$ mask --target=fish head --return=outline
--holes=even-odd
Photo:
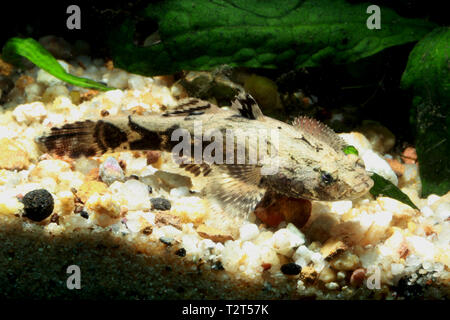
[[[304,150],[298,152],[294,149],[290,149],[287,157],[282,157],[286,160],[280,164],[277,172],[270,176],[266,176],[265,179],[272,188],[285,195],[290,197],[301,198],[312,200],[329,201],[348,200],[357,198],[368,192],[373,185],[373,182],[365,168],[363,161],[356,154],[346,154],[323,145],[323,150],[305,155]]]

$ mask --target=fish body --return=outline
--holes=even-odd
[[[36,140],[49,152],[76,158],[83,156],[96,156],[110,152],[137,150],[158,150],[172,152],[173,158],[180,167],[196,177],[206,179],[204,193],[214,206],[228,213],[244,217],[255,208],[266,192],[275,192],[289,197],[328,201],[358,198],[372,188],[373,182],[357,155],[344,153],[345,142],[329,128],[316,120],[302,117],[289,124],[264,116],[253,97],[241,92],[228,110],[216,106],[206,101],[191,98],[180,101],[177,107],[162,114],[114,116],[65,124],[61,127],[55,127]]]

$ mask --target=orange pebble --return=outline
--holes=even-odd
[[[405,164],[413,164],[417,162],[417,156],[416,149],[412,147],[407,147],[403,152],[401,157]]]

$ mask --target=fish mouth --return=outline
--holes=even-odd
[[[356,198],[363,195],[369,191],[373,186],[374,185],[374,181],[368,176],[366,176],[368,177],[358,184],[354,185],[350,191],[348,192],[347,196],[349,196],[353,198]]]

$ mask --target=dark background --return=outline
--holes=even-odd
[[[4,0],[0,7],[0,45],[2,46],[7,39],[14,36],[26,36],[36,38],[50,34],[60,36],[69,41],[73,40],[82,39],[100,46],[104,43],[105,37],[114,25],[121,22],[124,17],[136,14],[150,3],[156,1],[146,0],[120,1],[116,0],[86,0],[34,1]],[[366,2],[392,8],[401,16],[415,18],[426,18],[443,25],[449,24],[448,11],[444,8],[445,1],[407,0],[361,1],[349,0],[350,3]],[[67,16],[66,11],[67,7],[73,4],[80,6],[82,15],[82,30],[67,30],[66,25]]]
[[[409,113],[411,98],[409,94],[399,89],[399,82],[406,65],[409,53],[415,43],[389,48],[375,55],[348,65],[334,66],[332,65],[309,69],[307,73],[303,72],[295,73],[283,83],[278,83],[280,91],[289,92],[300,88],[307,94],[318,96],[322,108],[343,108],[349,105],[356,106],[355,117],[359,119],[370,119],[378,121],[390,129],[397,136],[397,146],[401,148],[408,144],[412,144],[414,139],[409,123]],[[36,1],[25,3],[21,1],[8,1],[1,4],[0,35],[0,46],[13,36],[39,38],[46,35],[54,35],[59,36],[72,43],[79,39],[87,41],[91,47],[91,55],[108,59],[109,53],[106,41],[112,29],[128,17],[134,17],[149,4],[150,0],[124,1],[106,1],[102,0],[90,1]],[[396,1],[370,1],[370,3],[393,8],[400,15],[404,17],[428,19],[442,25],[448,24],[448,12],[443,6],[444,2],[438,2],[419,0],[400,0]],[[73,3],[81,7],[81,30],[70,30],[66,29],[67,7]],[[257,70],[256,72],[275,80],[288,70]],[[147,36],[157,26],[144,24],[137,27],[138,34],[141,27]],[[327,114],[322,117],[318,115],[319,120],[326,121]],[[353,3],[366,1],[350,1]],[[352,122],[352,126],[359,125]]]

